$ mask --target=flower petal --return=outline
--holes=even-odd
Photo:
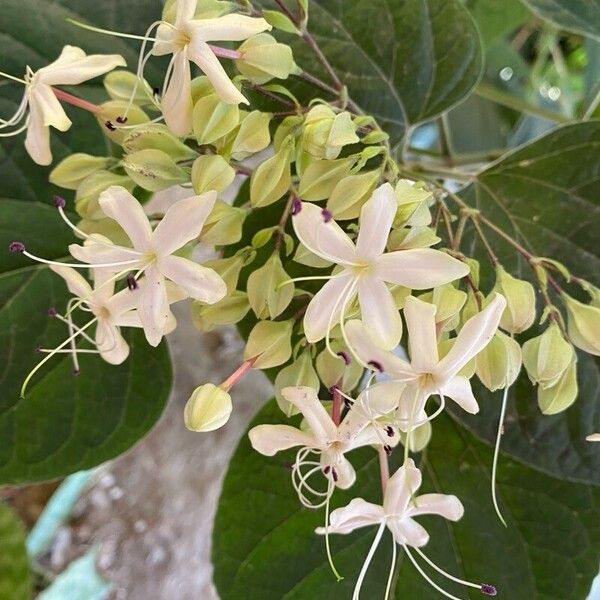
[[[313,447],[314,441],[312,437],[298,429],[287,425],[260,425],[251,429],[248,434],[252,447],[258,452],[267,456],[272,456],[279,452],[296,446]]]
[[[462,408],[471,414],[475,414],[479,412],[479,406],[473,394],[470,382],[466,377],[459,376],[455,376],[444,385],[440,391],[443,395],[452,399]]]
[[[337,438],[337,428],[318,397],[317,391],[312,388],[305,386],[292,386],[281,389],[281,393],[285,400],[298,407],[306,421],[315,439],[321,444],[325,445]]]
[[[497,329],[506,304],[504,297],[496,293],[494,298],[487,307],[467,321],[458,334],[451,349],[438,364],[437,373],[441,378],[449,379],[456,375],[469,360],[477,355],[491,340]]]
[[[235,104],[243,103],[248,104],[248,101],[233,83],[229,77],[213,52],[206,42],[197,39],[193,39],[187,48],[187,56],[191,60],[203,71],[210,81],[221,99],[226,103]]]
[[[188,57],[185,51],[181,50],[174,53],[172,61],[173,67],[166,89],[161,100],[161,108],[167,125],[172,132],[179,136],[184,136],[190,133],[193,127],[193,103],[191,89],[191,72]]]
[[[116,54],[110,55],[93,55],[87,56],[81,48],[67,45],[63,49],[58,59],[37,71],[38,81],[48,85],[76,85],[112,70],[118,66],[126,66],[126,60],[121,56]]]
[[[93,265],[111,263],[131,263],[131,269],[141,266],[142,258],[141,254],[121,246],[108,246],[104,244],[91,242],[86,241],[83,246],[76,244],[70,244],[68,248],[71,255],[78,260]],[[109,268],[114,272],[118,272],[128,265],[124,265]]]
[[[55,265],[50,265],[50,269],[56,273],[65,280],[68,289],[71,293],[79,298],[89,298],[93,293],[90,285],[86,279],[74,269],[70,267]]]
[[[193,19],[196,11],[197,5],[198,0],[178,0],[177,3],[176,10],[175,27],[178,28],[185,24],[189,21]]]
[[[351,345],[351,349],[360,359],[363,363],[382,368],[383,372],[393,376],[395,380],[408,382],[415,379],[416,375],[410,364],[405,361],[391,352],[386,350],[382,350],[368,330],[364,326],[361,321],[354,320],[348,322],[345,327],[347,336]]]
[[[119,186],[112,186],[100,194],[99,199],[99,204],[103,212],[121,226],[131,241],[135,249],[142,252],[147,251],[152,231],[149,221],[139,201],[123,187]]]
[[[153,264],[145,269],[145,278],[146,284],[141,290],[138,312],[148,343],[153,346],[157,346],[160,342],[164,334],[166,325],[168,321],[170,312],[165,287],[165,281],[163,276]]]
[[[302,203],[301,209],[292,219],[294,230],[300,242],[314,254],[326,260],[338,264],[349,265],[356,263],[356,250],[352,241],[336,222],[332,220],[325,223],[320,206],[310,203]]]
[[[61,131],[67,131],[70,127],[72,123],[66,114],[63,108],[51,87],[43,84],[36,84],[31,87],[29,94],[29,102],[30,112],[34,107],[38,109],[43,117],[43,123],[45,127],[53,127]]]
[[[368,502],[361,498],[354,498],[348,505],[334,510],[330,516],[330,524],[328,528],[320,527],[315,530],[316,533],[323,535],[326,533],[346,534],[350,533],[359,528],[380,523],[386,517],[382,507],[373,503]]]
[[[357,255],[362,258],[369,259],[375,258],[384,252],[390,230],[396,214],[398,205],[393,187],[389,183],[385,183],[374,191],[371,197],[363,206],[361,210],[359,231],[356,243]]]
[[[190,260],[176,256],[167,256],[158,259],[158,267],[163,275],[175,283],[188,293],[190,297],[208,304],[213,304],[224,298],[227,292],[227,288],[225,283],[221,277],[212,269],[205,267]]]
[[[95,338],[97,348],[102,358],[107,362],[114,365],[118,365],[125,361],[129,354],[129,347],[119,331],[108,319],[102,319],[97,323]]]
[[[344,305],[351,301],[349,297],[354,295],[353,277],[349,274],[343,274],[329,280],[310,301],[304,317],[304,329],[307,340],[311,343],[318,342],[326,336],[328,330],[338,324]]]
[[[331,469],[327,476],[334,482],[335,486],[341,489],[348,489],[353,485],[356,479],[356,473],[351,463],[342,455],[337,452],[333,452],[323,451],[321,455],[321,464],[325,467],[330,465]]]
[[[464,508],[460,500],[454,495],[432,493],[422,495],[415,498],[414,505],[411,505],[408,512],[410,516],[425,515],[438,515],[452,521],[458,521],[464,514]]]
[[[458,279],[468,274],[470,270],[466,264],[440,251],[428,248],[417,248],[419,249],[401,250],[384,254],[376,259],[376,274],[385,281],[414,289],[429,289]]]
[[[373,277],[366,276],[360,279],[358,285],[358,297],[364,326],[369,330],[383,350],[391,350],[397,346],[402,335],[402,321],[392,295],[384,282]]]
[[[410,296],[405,300],[404,314],[407,324],[410,355],[412,367],[417,372],[430,373],[437,366],[438,360],[437,338],[435,316],[437,309],[435,305],[424,302],[417,298]]]
[[[176,202],[168,209],[152,235],[151,244],[158,256],[167,256],[199,236],[205,221],[213,209],[216,201],[217,191],[211,191],[204,194],[180,200]]]
[[[49,128],[44,125],[44,117],[42,111],[36,103],[32,103],[30,107],[29,119],[26,137],[24,145],[28,153],[34,162],[40,165],[49,165],[52,161],[52,155],[50,147],[50,135]]]
[[[388,527],[392,533],[396,542],[402,546],[407,545],[414,547],[421,547],[427,544],[429,540],[429,536],[426,530],[418,523],[409,517],[406,517],[400,521],[388,520]]]
[[[400,467],[388,481],[385,492],[383,506],[386,514],[400,516],[404,515],[408,508],[411,497],[421,485],[422,478],[420,470],[416,468],[413,460],[409,458],[402,467]]]
[[[264,18],[255,18],[238,14],[229,14],[220,17],[194,20],[188,24],[187,28],[191,35],[193,43],[196,40],[205,42],[216,41],[240,41],[245,40],[259,33],[273,29]]]

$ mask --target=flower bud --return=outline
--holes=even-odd
[[[150,123],[145,125],[141,125],[132,130],[123,141],[122,146],[126,153],[133,153],[140,150],[151,149],[160,150],[168,155],[173,161],[180,161],[192,159],[197,155],[196,152],[180,141],[164,124],[158,123]]]
[[[316,201],[323,200],[329,197],[338,183],[349,174],[355,162],[353,157],[334,160],[318,160],[310,164],[301,177],[299,187],[299,195],[303,200],[310,201]]]
[[[572,359],[569,365],[553,386],[544,388],[540,386],[538,389],[538,404],[543,414],[550,415],[559,413],[565,410],[575,402],[578,394],[576,355],[573,353]]]
[[[328,106],[320,104],[310,110],[305,119],[302,138],[303,149],[316,159],[336,159],[345,145],[357,143],[360,141],[356,133],[356,126],[353,122],[351,114],[345,111],[337,114]]]
[[[405,224],[417,226],[426,226],[430,224],[431,220],[431,215],[429,211],[429,202],[432,198],[432,193],[423,187],[424,184],[404,179],[400,179],[396,185],[395,192],[398,203],[398,209],[394,223],[395,228]]]
[[[244,117],[231,147],[232,157],[236,160],[242,160],[246,158],[250,155],[261,151],[268,147],[270,142],[270,135],[269,126],[272,115],[267,113],[256,110],[251,112]]]
[[[306,348],[294,362],[280,371],[277,375],[274,382],[275,394],[277,404],[288,418],[300,412],[297,407],[282,396],[281,390],[287,387],[296,386],[306,386],[318,390],[320,386],[319,378],[313,366],[310,349]]]
[[[123,141],[131,132],[130,126],[145,123],[151,120],[146,113],[140,108],[133,103],[128,109],[129,101],[114,100],[105,102],[101,106],[102,110],[96,116],[100,126],[105,135],[114,143],[121,145]],[[127,129],[119,129],[117,119],[125,116],[127,113]]]
[[[280,285],[291,279],[283,267],[278,252],[274,252],[264,265],[250,274],[247,284],[248,297],[251,307],[258,318],[276,318],[288,307],[294,295],[294,284]]]
[[[438,345],[438,356],[439,360],[445,357],[454,345],[455,339],[448,338],[446,333]],[[473,357],[466,363],[458,373],[458,375],[471,379],[475,374],[477,362],[477,357]]]
[[[435,318],[438,331],[449,331],[454,329],[458,326],[460,313],[467,300],[467,294],[450,284],[446,284],[437,287],[431,292],[419,296],[423,301],[434,304],[437,308]]]
[[[516,379],[521,368],[522,360],[522,355],[520,346],[516,341],[502,332],[498,331],[489,343],[476,357],[476,373],[483,385],[491,391],[494,391],[512,385]]]
[[[410,434],[410,452],[417,453],[425,449],[432,437],[432,426],[430,421],[428,421],[412,430]],[[406,432],[400,431],[400,440],[403,445],[405,445],[407,436]]]
[[[500,321],[500,327],[510,333],[519,333],[524,331],[530,327],[534,321],[536,313],[536,298],[535,291],[532,285],[527,281],[518,279],[509,274],[502,266],[497,265],[496,270],[496,280],[493,291],[499,293],[505,297],[507,304]]]
[[[63,188],[76,190],[84,179],[97,171],[106,169],[114,160],[110,157],[100,157],[82,153],[75,153],[62,160],[51,172],[49,176],[49,181],[54,184]]]
[[[240,273],[242,268],[250,263],[254,258],[256,253],[246,248],[244,248],[231,257],[214,259],[204,262],[203,266],[211,269],[218,273],[226,284],[228,292],[232,292],[236,289]]]
[[[161,150],[151,149],[147,149],[128,154],[123,157],[121,163],[123,167],[131,179],[138,185],[144,189],[154,192],[162,190],[175,185],[183,183],[189,180],[187,172],[176,164],[176,162],[167,154]]]
[[[307,266],[315,268],[323,268],[330,267],[332,263],[316,255],[306,248],[303,244],[299,243],[296,250],[293,260],[298,263]]]
[[[299,70],[293,59],[292,49],[284,44],[278,43],[274,37],[266,33],[262,33],[249,38],[236,49],[241,53],[241,57],[234,61],[240,73],[255,83],[261,85],[269,81],[273,78],[287,79],[290,74],[298,73]]]
[[[592,305],[587,305],[578,301],[564,293],[562,297],[567,309],[568,315],[568,334],[571,341],[575,346],[588,353],[595,355],[600,355],[600,308]]]
[[[573,359],[574,351],[571,345],[564,339],[557,323],[552,321],[544,333],[525,342],[522,349],[524,366],[533,384],[538,384],[544,389],[554,386],[564,373]]]
[[[109,96],[114,100],[128,102],[135,88],[136,91],[132,101],[136,104],[141,105],[149,103],[152,93],[152,89],[146,81],[140,82],[136,74],[125,70],[114,70],[105,75],[103,82],[104,87]]]
[[[250,184],[250,200],[253,207],[263,207],[271,204],[279,199],[289,190],[291,182],[291,176],[290,161],[291,149],[289,144],[284,144],[272,157],[263,162],[253,171]]]
[[[124,175],[120,175],[108,171],[102,170],[93,173],[84,179],[77,188],[75,199],[76,212],[83,217],[90,219],[100,219],[106,217],[98,204],[98,200],[101,193],[113,185],[121,186],[132,192],[135,187],[135,183],[128,177]]]
[[[263,18],[271,25],[275,28],[287,33],[299,35],[299,30],[290,19],[289,17],[281,12],[274,10],[263,10],[262,13]]]
[[[201,331],[205,332],[210,331],[220,326],[229,325],[233,325],[241,321],[247,314],[250,309],[247,293],[235,290],[228,292],[227,296],[215,304],[207,305],[198,301],[193,301],[191,311],[192,320],[195,326]]]
[[[291,320],[277,322],[273,321],[261,321],[256,324],[250,333],[244,352],[244,359],[247,360],[257,357],[253,367],[260,369],[266,369],[278,366],[288,361],[291,355],[292,350],[291,343],[291,338],[294,321]]]
[[[360,214],[361,209],[364,203],[369,199],[379,180],[380,174],[380,170],[375,170],[354,175],[350,175],[340,180],[335,186],[327,202],[327,207],[333,215],[334,219],[339,220],[356,219]]]
[[[342,391],[348,392],[356,387],[363,373],[363,368],[357,360],[353,360],[348,349],[345,345],[342,340],[331,340],[331,347],[336,356],[334,356],[326,349],[321,352],[317,357],[315,365],[318,374],[322,382],[327,388],[331,388],[336,385],[340,385]]]
[[[201,98],[195,103],[193,113],[193,130],[198,144],[212,144],[217,140],[225,136],[238,126],[240,119],[240,111],[238,105],[234,104],[229,104],[221,100],[217,94],[211,94]]]
[[[186,428],[192,431],[199,432],[209,432],[220,428],[228,421],[233,408],[230,394],[221,388],[210,383],[199,386],[195,389],[185,406],[184,411],[184,420]]]
[[[221,200],[217,200],[213,209],[206,220],[199,239],[206,244],[217,246],[222,246],[232,244],[239,242],[242,236],[242,229],[244,221],[248,213],[247,209],[232,206]]]
[[[392,230],[388,239],[388,249],[391,251],[430,247],[440,242],[441,240],[430,227],[424,226],[413,226],[406,228],[400,228]]]
[[[220,192],[227,188],[235,178],[235,171],[224,158],[219,155],[202,155],[195,160],[192,167],[191,180],[194,190],[198,195],[212,190]]]

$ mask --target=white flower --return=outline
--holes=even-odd
[[[124,58],[119,55],[93,55],[87,56],[83,50],[77,47],[66,45],[58,59],[52,63],[34,72],[28,66],[24,80],[26,90],[20,106],[14,116],[2,123],[2,128],[17,125],[26,115],[29,107],[29,118],[26,124],[27,132],[25,146],[32,159],[38,164],[47,165],[52,162],[49,135],[49,126],[62,131],[70,129],[71,123],[57,97],[63,95],[75,101],[79,100],[51,87],[58,85],[76,85],[112,70],[116,67],[126,65]],[[92,106],[84,101],[80,101],[81,106]],[[25,126],[11,133],[15,134],[23,130]]]
[[[184,136],[192,130],[192,102],[190,61],[195,63],[207,76],[221,99],[230,104],[248,103],[246,99],[232,82],[221,65],[215,53],[216,49],[207,43],[213,41],[240,41],[272,28],[265,20],[236,14],[230,14],[215,18],[194,19],[197,0],[178,0],[174,25],[163,23],[157,29],[156,40],[152,52],[155,55],[173,54],[171,65],[172,71],[162,99],[162,108],[166,123],[175,134]],[[222,49],[221,55],[228,55],[226,49]],[[231,52],[232,57],[236,57],[239,53]]]
[[[314,297],[308,306],[304,319],[304,330],[308,341],[314,343],[326,337],[333,326],[343,321],[345,310],[357,294],[364,324],[372,332],[382,347],[390,349],[398,344],[402,331],[402,322],[387,283],[400,285],[414,289],[427,289],[450,282],[466,275],[469,269],[465,264],[440,251],[427,248],[385,252],[386,243],[397,209],[397,202],[392,186],[387,183],[377,189],[361,210],[359,233],[355,245],[346,233],[317,206],[310,203],[301,203],[301,209],[293,218],[293,225],[299,241],[316,255],[341,267],[341,272],[333,276]]]
[[[370,417],[362,408],[363,404],[360,396],[338,427],[318,399],[316,390],[303,386],[284,388],[281,393],[285,399],[297,407],[304,417],[309,428],[307,432],[288,425],[259,425],[250,430],[249,437],[253,448],[265,456],[272,456],[280,451],[299,446],[317,451],[320,455],[320,470],[340,488],[345,489],[351,486],[355,480],[355,471],[351,464],[345,457],[346,453],[356,448],[368,445],[396,445],[400,439],[395,431],[385,431],[383,425],[379,430]],[[384,414],[395,408],[395,404],[386,393],[379,394],[371,392],[372,396],[369,400],[369,404],[377,414]]]
[[[137,270],[144,273],[146,282],[139,295],[138,311],[148,342],[157,346],[163,335],[170,313],[165,280],[169,280],[181,287],[190,297],[208,304],[216,303],[224,297],[227,291],[225,282],[215,271],[173,254],[177,250],[198,236],[216,201],[216,191],[178,201],[170,207],[154,231],[139,202],[124,188],[114,185],[101,194],[99,204],[105,214],[121,226],[131,241],[133,248],[109,244],[101,240],[90,239],[82,246],[75,244],[69,246],[70,253],[79,260],[92,266],[114,264],[114,270],[118,271],[125,266],[129,270]]]
[[[353,349],[361,360],[372,365],[390,375],[394,380],[407,384],[404,397],[400,402],[401,421],[405,423],[399,426],[405,430],[413,428],[416,420],[421,421],[424,414],[424,406],[428,397],[435,394],[451,398],[469,413],[477,413],[479,409],[468,379],[457,373],[490,342],[497,328],[507,301],[500,295],[496,294],[488,306],[466,322],[454,340],[449,352],[440,360],[438,356],[438,348],[435,315],[437,306],[422,301],[412,296],[406,299],[404,311],[408,332],[410,363],[390,352],[382,349],[370,332],[358,321],[350,321],[347,325],[347,334]]]

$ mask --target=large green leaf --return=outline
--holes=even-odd
[[[7,505],[0,503],[0,546],[1,550],[0,555],[0,600],[29,600],[31,593],[31,581],[28,558],[25,545],[25,529],[18,517]]]
[[[593,121],[562,127],[539,139],[510,153],[480,174],[466,194],[466,199],[534,254],[553,257],[565,263],[576,275],[599,283],[600,255],[598,236],[600,229],[600,209],[598,195],[598,182],[600,178],[600,121]],[[576,404],[563,413],[555,416],[542,416],[537,406],[535,390],[524,375],[511,390],[502,448],[516,457],[549,473],[568,479],[600,482],[600,454],[594,446],[585,441],[585,436],[600,429],[600,373],[597,359],[582,354],[578,365],[579,397]],[[491,394],[479,385],[477,394],[483,409],[479,415],[473,417],[457,410],[457,416],[470,428],[491,442],[495,436],[500,407],[500,393]],[[510,246],[492,232],[487,232],[503,264],[513,272],[524,277],[531,277],[531,269]],[[477,252],[477,237],[472,237],[471,253]],[[488,277],[483,288],[489,290],[492,284]],[[482,264],[487,264],[486,256],[481,256]]]
[[[422,490],[458,494],[465,506],[465,517],[455,525],[433,516],[421,520],[432,536],[425,552],[448,572],[472,581],[496,584],[502,597],[518,600],[545,599],[584,600],[597,570],[596,558],[600,540],[593,528],[598,522],[598,493],[584,485],[562,482],[504,458],[499,463],[499,494],[501,507],[509,527],[503,528],[493,510],[490,495],[491,450],[444,416],[436,421],[432,441],[421,464],[425,481]],[[327,565],[324,540],[312,531],[323,522],[324,512],[302,509],[291,486],[289,466],[293,452],[267,459],[252,450],[247,438],[242,439],[225,480],[214,532],[215,580],[222,600],[242,598],[259,600],[350,598],[360,567],[376,532],[372,529],[363,529],[349,536],[331,536],[334,559],[345,580],[337,584]],[[350,455],[358,476],[355,486],[347,492],[336,492],[331,505],[340,506],[356,496],[380,503],[379,470],[375,451],[368,449]],[[423,582],[401,551],[394,598],[438,599],[440,595]],[[391,539],[387,533],[366,578],[363,598],[382,598],[389,567]],[[282,422],[281,412],[272,403],[257,416],[254,424]],[[468,596],[465,590],[434,575],[434,579],[460,598],[482,598],[478,590]]]
[[[465,5],[473,16],[481,33],[484,42],[486,46],[508,34],[526,21],[529,15],[529,11],[517,0],[504,0],[500,2],[496,0],[464,0]]]
[[[24,400],[20,398],[19,390],[23,379],[42,356],[35,351],[38,346],[54,348],[68,336],[65,326],[48,316],[49,307],[63,309],[68,297],[64,282],[45,267],[34,264],[22,255],[9,254],[5,248],[15,239],[25,242],[30,251],[52,259],[64,256],[71,234],[52,207],[35,202],[0,199],[0,302],[0,355],[2,367],[0,378],[0,483],[50,479],[96,465],[123,452],[144,435],[159,417],[170,390],[170,369],[168,353],[164,344],[156,349],[149,348],[140,331],[127,337],[132,353],[126,363],[115,367],[92,355],[82,355],[81,374],[75,378],[68,355],[53,358],[34,378]]]
[[[597,0],[522,0],[522,2],[528,6],[537,14],[541,17],[552,22],[559,27],[567,30],[581,33],[588,36],[600,39],[600,2]]]
[[[131,70],[136,68],[139,43],[86,31],[67,22],[68,17],[118,31],[143,34],[146,27],[159,17],[162,6],[161,0],[110,0],[99,2],[92,0],[62,0],[58,2],[41,2],[37,0],[0,0],[0,70],[21,77],[27,64],[36,69],[56,59],[64,45],[68,44],[82,47],[88,53],[118,53],[124,55]],[[13,138],[0,138],[0,178],[2,182],[2,195],[18,199],[39,200],[51,199],[59,189],[48,184],[48,174],[51,168],[36,166],[23,148],[24,133]],[[53,130],[51,135],[54,163],[75,151],[107,155],[106,141],[94,118],[84,111],[66,106],[67,112],[74,124],[66,134]],[[13,114],[23,93],[23,86],[0,78],[0,116],[7,117]],[[106,100],[100,78],[75,89],[75,93],[95,102]],[[150,67],[148,73],[160,85],[158,72]]]
[[[366,112],[375,116],[395,141],[400,140],[409,126],[434,117],[461,101],[471,90],[479,78],[482,67],[480,40],[475,26],[469,14],[458,0],[365,0],[311,0],[310,5],[309,29],[343,82],[348,85],[350,96]],[[327,75],[316,60],[314,55],[302,40],[291,38],[297,64],[327,80]]]

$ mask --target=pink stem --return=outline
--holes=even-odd
[[[219,386],[226,391],[230,391],[228,390],[251,368],[258,357],[254,357],[245,361]]]
[[[333,390],[333,399],[331,412],[331,416],[332,420],[336,426],[339,426],[341,419],[341,409],[342,397],[339,389],[336,384]]]
[[[55,95],[58,99],[93,113],[98,113],[102,111],[101,107],[97,105],[82,99],[62,90],[56,88],[52,88]]]
[[[380,469],[380,473],[382,492],[385,495],[388,479],[389,481],[389,466],[387,453],[384,446],[380,445],[378,449]]]
[[[233,59],[233,60],[241,58],[242,54],[241,52],[217,46],[210,44],[208,45],[215,55],[225,58]]]

